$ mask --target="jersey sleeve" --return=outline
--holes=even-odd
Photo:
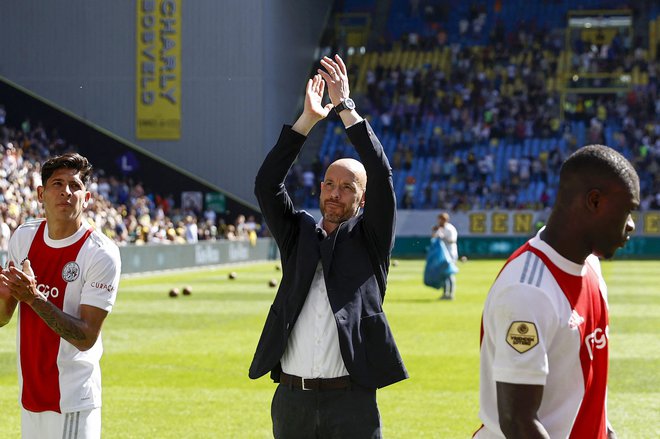
[[[34,236],[33,230],[39,227],[39,223],[33,221],[22,225],[14,232],[9,241],[7,257],[8,257],[8,262],[11,261],[19,268],[21,268],[21,263],[28,257],[28,253]]]
[[[506,287],[494,296],[484,316],[485,329],[492,333],[494,345],[493,376],[495,381],[517,384],[544,385],[549,371],[548,350],[559,323],[555,308],[543,290],[528,284],[515,283]]]
[[[19,266],[20,261],[28,255],[21,257],[19,254],[19,246],[18,239],[15,234],[9,241],[7,257],[7,261],[10,261],[14,263],[14,265]]]
[[[104,310],[110,312],[114,304],[119,284],[121,265],[118,247],[111,245],[105,245],[97,250],[92,257],[86,274],[81,296],[81,305],[90,305]]]

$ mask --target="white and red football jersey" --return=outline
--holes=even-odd
[[[543,397],[538,413],[539,419],[552,438],[606,438],[606,403],[608,360],[608,324],[607,291],[601,272],[599,259],[591,254],[582,266],[561,256],[537,235],[520,248],[510,257],[488,293],[482,318],[480,381],[480,417],[484,425],[474,436],[479,439],[504,437],[500,429],[497,405],[496,382],[544,386]]]
[[[118,248],[111,240],[84,224],[74,235],[62,240],[53,240],[48,237],[46,221],[42,219],[27,222],[16,230],[9,243],[9,259],[20,268],[23,261],[29,259],[36,278],[38,290],[46,296],[49,301],[69,315],[80,318],[80,305],[90,305],[110,312],[115,302],[120,276],[120,257]],[[101,377],[99,361],[103,351],[102,341],[100,336],[92,348],[83,352],[60,337],[27,305],[20,303],[17,337],[20,402],[25,409],[34,412],[53,411],[61,413],[101,407]]]

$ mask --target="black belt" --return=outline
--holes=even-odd
[[[297,376],[290,375],[283,372],[280,375],[280,383],[295,389],[324,391],[322,390],[338,390],[351,388],[351,381],[349,376],[345,376],[334,378],[320,378],[308,379]]]

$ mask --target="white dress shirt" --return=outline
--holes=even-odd
[[[340,350],[337,326],[329,301],[325,284],[322,265],[319,260],[314,278],[300,314],[289,337],[287,347],[281,360],[281,364],[283,372],[305,378],[333,378],[348,375]]]

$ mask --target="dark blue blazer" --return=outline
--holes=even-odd
[[[367,173],[366,203],[362,213],[341,224],[334,232],[325,238],[319,235],[314,218],[306,212],[296,210],[285,188],[284,181],[289,170],[301,150],[306,137],[285,126],[276,145],[267,156],[256,177],[255,193],[267,225],[280,250],[282,265],[282,279],[276,296],[268,314],[249,372],[250,378],[256,379],[269,372],[274,382],[279,382],[281,369],[280,360],[286,348],[289,335],[295,324],[310,288],[317,264],[321,260],[330,304],[336,320],[341,354],[345,365],[353,381],[365,387],[379,388],[407,378],[407,374],[382,308],[391,253],[394,241],[396,207],[391,168],[379,141],[366,120],[346,129],[350,141],[356,149]]]

